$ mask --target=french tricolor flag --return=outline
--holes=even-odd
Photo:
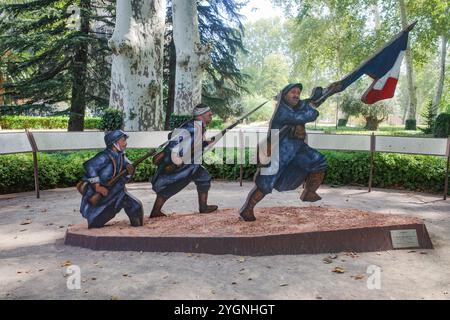
[[[395,38],[368,60],[360,65],[355,71],[345,77],[341,82],[344,89],[364,74],[370,76],[374,81],[364,94],[361,99],[365,104],[372,104],[380,100],[392,98],[394,95],[400,72],[400,69],[407,46],[409,30],[411,30],[415,23],[414,23],[400,33]]]

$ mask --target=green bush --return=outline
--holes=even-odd
[[[104,131],[111,131],[121,129],[123,128],[123,118],[122,111],[115,109],[109,108],[104,111],[104,112],[99,123],[98,128],[99,130]]]
[[[435,137],[446,138],[450,135],[450,113],[440,113],[436,119],[434,129],[434,135]]]
[[[192,119],[192,115],[181,115],[171,114],[169,122],[170,130],[173,130],[179,127],[185,122],[191,119]]]
[[[379,153],[375,155],[374,166],[373,187],[404,189],[429,192],[443,192],[446,161],[443,157]],[[84,173],[83,163],[99,151],[82,151],[74,152],[38,153],[41,189],[46,189],[75,186]],[[321,151],[326,156],[329,167],[325,180],[327,185],[354,185],[367,186],[369,178],[370,154],[365,152],[351,152]],[[0,155],[0,194],[28,191],[34,190],[33,163],[32,154]],[[204,165],[214,178],[235,181],[239,178],[240,165],[236,164],[223,164],[217,156],[210,154],[209,158],[215,158],[216,161],[209,161]],[[136,182],[148,182],[154,173],[156,168],[149,158],[137,168],[134,180]],[[252,180],[257,169],[257,165],[248,163],[249,153],[247,152],[243,175],[244,180]],[[145,154],[148,150],[138,149],[134,150],[128,149],[127,154],[129,159],[133,161]]]
[[[417,130],[417,124],[415,119],[409,119],[405,121],[405,130]]]
[[[0,127],[3,129],[67,129],[68,123],[69,118],[61,116],[55,117],[47,117],[25,116],[0,116]],[[95,129],[99,126],[100,118],[85,118],[85,129]]]

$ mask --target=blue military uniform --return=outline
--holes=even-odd
[[[197,187],[199,208],[199,213],[211,213],[219,208],[215,205],[208,205],[207,200],[212,178],[205,168],[201,165],[203,149],[209,144],[205,139],[205,124],[211,120],[212,114],[208,105],[200,104],[193,109],[193,119],[186,122],[169,135],[170,142],[164,150],[164,156],[162,160],[159,164],[156,172],[152,179],[152,187],[157,195],[150,217],[151,218],[162,217],[166,215],[160,210],[168,198],[179,192],[191,182],[195,183]]]
[[[279,138],[278,167],[277,173],[272,175],[262,175],[259,169],[255,177],[255,182],[258,188],[262,191],[264,195],[271,193],[273,189],[280,191],[285,191],[297,189],[305,180],[308,174],[326,170],[327,165],[325,156],[320,153],[306,144],[303,137],[296,137],[288,133]],[[286,125],[290,126],[305,125],[306,123],[315,121],[319,114],[317,110],[309,104],[307,100],[300,101],[298,105],[294,107],[290,106],[281,98],[271,120],[269,129],[280,129]],[[289,85],[281,91],[282,98],[295,85]]]
[[[305,124],[316,120],[320,113],[310,104],[309,100],[301,100],[294,106],[289,105],[285,99],[288,92],[297,86],[301,91],[302,85],[298,83],[286,86],[280,93],[277,106],[270,123],[269,129],[283,129],[278,137],[278,152],[272,150],[272,157],[270,165],[276,163],[275,170],[264,170],[259,168],[255,176],[255,186],[250,192],[243,206],[239,212],[241,217],[246,221],[252,221],[256,220],[253,210],[256,204],[274,189],[278,191],[295,190],[306,180],[305,188],[300,197],[302,201],[308,201],[313,202],[321,199],[315,192],[320,185],[324,177],[327,166],[326,158],[316,150],[308,146],[304,141],[306,133],[305,128]]]
[[[88,201],[95,193],[94,185],[98,183],[103,186],[107,186],[110,180],[126,168],[127,164],[131,164],[124,152],[119,151],[115,151],[112,147],[115,142],[124,136],[128,138],[127,134],[120,130],[116,130],[105,135],[106,149],[84,163],[85,174],[81,180],[89,182],[81,202],[80,211],[83,217],[87,219],[89,228],[98,228],[103,226],[109,221],[114,218],[117,213],[124,209],[129,218],[132,225],[137,226],[143,224],[143,207],[140,201],[127,192],[125,184],[131,177],[129,176],[123,176],[110,188],[107,196],[102,198],[100,202],[95,206]]]
[[[194,145],[196,137],[201,133],[202,141],[202,151],[208,144],[203,140],[204,134],[206,131],[205,127],[193,119],[191,119],[178,128],[189,134],[189,142],[187,136],[183,134],[178,135],[166,146],[164,158],[152,179],[152,189],[158,194],[167,199],[179,192],[188,185],[192,180],[196,185],[199,192],[208,192],[210,188],[212,178],[206,169],[200,163],[195,163],[192,158],[191,163],[185,163],[169,173],[166,172],[166,167],[173,164],[171,156],[175,148],[180,147],[177,153],[180,158],[184,156],[186,152],[191,152],[191,147]],[[185,144],[183,149],[179,146]],[[186,146],[185,142],[189,143]],[[170,134],[169,139],[172,138]]]

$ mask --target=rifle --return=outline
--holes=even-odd
[[[257,111],[259,109],[266,104],[270,100],[267,100],[249,112],[242,116],[236,121],[211,138],[209,145],[204,149],[203,153],[205,153],[212,149],[215,144],[225,135],[227,131],[232,129],[235,127],[242,121],[250,115]],[[172,164],[167,165],[164,169],[164,171],[167,175],[171,173],[175,170],[181,166],[176,165],[172,163]],[[154,159],[158,158],[162,160],[163,156],[158,154]],[[194,151],[193,145],[191,148],[191,155],[192,153],[193,155]],[[160,165],[161,161],[158,162],[154,161],[155,164]],[[164,154],[162,150],[161,152],[163,154]]]
[[[133,163],[133,167],[135,168],[144,161],[148,158],[152,157],[157,153],[160,148],[164,148],[171,140],[168,140],[153,150],[148,152]],[[119,179],[128,174],[127,168],[121,171],[118,175],[114,177],[103,186],[110,188],[116,184],[119,180]],[[88,199],[89,203],[94,206],[97,206],[104,196],[100,193],[96,192]],[[83,195],[88,182],[80,181],[77,185],[78,191]]]
[[[257,107],[241,117],[235,122],[226,128],[224,129],[219,133],[211,138],[211,142],[205,149],[203,153],[205,153],[213,148],[214,145],[225,135],[227,131],[232,129],[235,127],[242,121],[250,115],[257,111],[259,109],[266,104],[266,103],[270,101],[268,100],[257,106]]]

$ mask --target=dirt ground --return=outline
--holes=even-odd
[[[434,246],[434,250],[399,250],[364,253],[345,252],[334,254],[264,256],[260,257],[182,253],[118,252],[96,251],[63,245],[65,231],[69,225],[83,223],[79,210],[80,197],[74,188],[43,191],[37,200],[33,192],[0,196],[0,299],[239,299],[450,299],[450,200],[443,201],[441,196],[419,193],[381,189],[375,189],[369,194],[365,188],[353,187],[334,188],[325,186],[319,190],[324,200],[311,204],[300,202],[297,191],[270,194],[260,203],[261,207],[297,206],[302,207],[315,206],[357,209],[379,213],[407,215],[424,219]],[[223,208],[239,208],[253,184],[245,182],[243,188],[236,183],[214,181],[209,200]],[[167,202],[165,212],[197,212],[197,193],[193,184]],[[155,196],[148,183],[129,185],[129,191],[143,201],[146,214],[150,212]],[[80,286],[73,286],[74,273],[80,271]],[[126,216],[122,211],[115,219],[124,220]]]

